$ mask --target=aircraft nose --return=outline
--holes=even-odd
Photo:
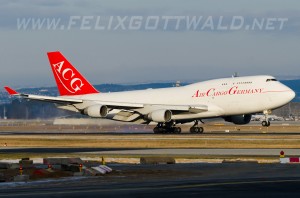
[[[293,90],[289,89],[291,90],[286,93],[287,94],[287,98],[289,98],[289,101],[293,100],[295,98],[296,94]]]

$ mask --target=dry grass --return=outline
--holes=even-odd
[[[65,147],[72,148],[300,148],[300,135],[294,135],[290,136],[286,135],[274,135],[270,136],[266,135],[254,135],[240,136],[227,134],[210,136],[212,135],[190,135],[186,136],[176,135],[128,135],[124,136],[108,135],[77,135],[72,134],[68,135],[1,135],[0,145],[4,145],[6,143],[8,147],[32,147],[55,148],[61,148]]]

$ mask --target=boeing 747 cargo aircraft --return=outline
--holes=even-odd
[[[194,121],[194,125],[190,129],[190,133],[203,133],[203,127],[199,126],[199,122],[203,119],[215,118],[220,117],[229,122],[239,125],[249,123],[251,119],[251,115],[255,113],[262,112],[265,114],[265,118],[262,122],[262,126],[271,126],[267,116],[272,110],[280,107],[290,102],[295,96],[295,92],[275,79],[274,77],[265,75],[216,79],[192,84],[180,87],[176,87],[159,89],[153,89],[107,93],[102,93],[91,85],[61,53],[57,51],[48,53],[50,64],[52,70],[61,96],[54,97],[19,93],[9,87],[5,87],[9,94],[29,99],[55,103],[59,108],[77,112],[93,118],[104,118],[126,122],[132,122],[142,124],[148,124],[155,121],[157,125],[154,129],[154,133],[181,133],[181,128],[175,125]]]

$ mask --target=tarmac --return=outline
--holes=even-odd
[[[194,164],[151,165],[131,164],[109,164],[114,170],[114,174],[96,177],[81,177],[58,180],[47,180],[35,182],[20,183],[0,183],[0,197],[97,197],[101,196],[106,197],[186,197],[268,197],[287,197],[300,195],[300,165],[296,164],[267,164],[245,163],[223,163],[219,164],[209,163],[198,163]]]
[[[237,157],[243,157],[247,156],[254,157],[278,157],[282,149],[205,149],[207,148],[201,149],[196,148],[192,149],[176,149],[172,148],[170,149],[148,148],[144,149],[138,148],[79,148],[6,148],[0,148],[0,153],[28,153],[39,154],[43,153],[60,154],[79,154],[82,156],[85,154],[91,154],[100,156],[104,155],[119,156],[137,156],[135,157],[144,156],[162,156],[178,157],[183,158],[186,156],[190,157],[212,156],[217,157],[215,156],[224,157],[228,156]],[[289,156],[300,156],[300,149],[284,149],[285,154]]]
[[[134,157],[145,156],[165,156],[179,158],[202,158],[221,159],[232,158],[239,159],[243,157],[250,158],[267,158],[278,159],[278,163],[259,163],[243,161],[220,163],[185,163],[148,165],[129,163],[109,163],[108,166],[114,169],[113,173],[108,175],[95,177],[75,177],[25,182],[4,183],[0,183],[0,197],[97,197],[101,196],[106,197],[190,197],[257,197],[277,197],[300,196],[300,164],[279,164],[279,154],[282,148],[270,149],[240,149],[198,148],[192,149],[186,148],[182,149],[166,148],[77,148],[31,148],[1,147],[0,153],[16,153],[20,154],[33,153],[48,153],[64,155],[89,154],[97,156],[112,156],[116,155],[125,157],[130,156]],[[292,148],[283,150],[287,156],[300,156],[300,149],[294,149]],[[235,132],[239,139],[253,141],[246,136],[255,134],[252,132],[243,132],[244,133]],[[166,138],[172,140],[172,136],[159,137],[150,133],[147,138],[157,139]],[[205,137],[199,135],[199,138],[219,138],[216,134],[205,134]],[[296,138],[299,132],[292,132],[285,135]],[[183,134],[178,138],[185,139],[194,138],[187,134]],[[265,141],[273,141],[272,134],[269,134],[269,136],[265,137]],[[116,137],[111,138],[126,138],[126,135],[119,136],[116,132]],[[21,134],[14,131],[10,132],[5,133],[12,133]],[[226,141],[226,133],[224,137]]]

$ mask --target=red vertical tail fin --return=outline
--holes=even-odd
[[[51,68],[53,72],[57,85],[59,92],[61,96],[68,95],[81,95],[88,94],[99,93],[78,71],[61,53],[57,51],[58,52],[49,52],[47,53]]]

